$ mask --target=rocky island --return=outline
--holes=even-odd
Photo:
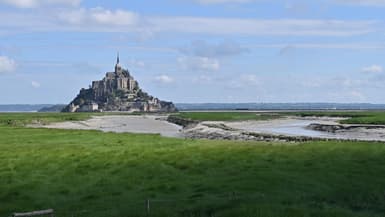
[[[72,102],[63,109],[62,112],[74,112],[117,111],[127,111],[134,112],[132,111],[149,112],[173,112],[177,110],[173,103],[160,100],[157,98],[152,96],[145,92],[140,88],[138,82],[133,77],[127,69],[123,69],[120,63],[118,54],[114,72],[107,72],[105,76],[102,80],[92,82],[92,85],[88,89],[82,88],[79,93]]]

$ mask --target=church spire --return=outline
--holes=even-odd
[[[120,60],[119,55],[119,51],[117,54],[117,62],[115,66],[115,73],[118,73],[116,72],[121,71]]]

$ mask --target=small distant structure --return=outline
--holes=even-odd
[[[97,103],[93,102],[89,103],[87,103],[82,105],[75,110],[75,111],[82,112],[95,112],[99,111],[99,107]],[[75,107],[77,107],[76,105]]]
[[[87,89],[82,88],[73,101],[62,110],[64,112],[84,112],[107,111],[127,111],[134,112],[132,111],[149,112],[173,112],[177,110],[173,103],[160,100],[157,98],[150,95],[142,90],[137,82],[127,69],[124,69],[120,64],[119,52],[118,53],[114,70],[113,72],[107,72],[103,80],[93,81],[91,86]]]

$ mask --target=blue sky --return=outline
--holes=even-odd
[[[228,0],[165,0],[153,1],[147,0],[133,1],[47,0],[0,0],[0,104],[23,103],[67,103],[73,99],[80,89],[88,87],[92,80],[100,80],[107,71],[112,71],[116,60],[116,52],[120,52],[122,65],[130,71],[145,91],[162,99],[177,102],[354,102],[385,103],[384,91],[385,81],[385,0]]]

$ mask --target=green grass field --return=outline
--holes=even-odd
[[[385,125],[385,111],[358,111],[354,112],[346,111],[324,111],[320,112],[314,111],[310,111],[308,112],[271,112],[267,113],[249,112],[182,112],[177,114],[177,116],[193,120],[202,121],[232,121],[255,120],[269,120],[279,118],[283,116],[300,116],[304,117],[309,116],[319,116],[342,117],[346,117],[350,119],[341,121],[341,123],[346,124],[378,124]]]
[[[341,123],[346,124],[377,124],[384,125],[385,123],[385,111],[366,111],[346,112],[342,111],[340,112],[331,111],[329,112],[299,112],[287,113],[288,115],[309,116],[320,116],[341,117],[348,117],[349,119],[341,121]]]
[[[37,114],[0,114],[0,216],[8,216],[15,211],[26,211],[50,208],[55,209],[57,217],[86,216],[100,217],[143,216],[257,216],[265,217],[330,216],[385,216],[385,144],[366,142],[316,142],[291,145],[281,143],[216,141],[164,138],[157,135],[146,135],[123,133],[105,133],[93,131],[24,128],[19,123],[28,123],[37,118],[43,122],[85,119],[92,114]],[[150,210],[148,214],[146,200],[150,199]]]
[[[176,114],[176,115],[180,117],[198,121],[233,121],[254,120],[268,120],[278,118],[282,116],[278,113],[265,113],[245,112],[183,112]]]
[[[46,124],[54,122],[69,121],[77,121],[89,119],[92,116],[99,115],[103,115],[103,113],[0,113],[0,126],[23,126],[27,124],[36,123]]]

